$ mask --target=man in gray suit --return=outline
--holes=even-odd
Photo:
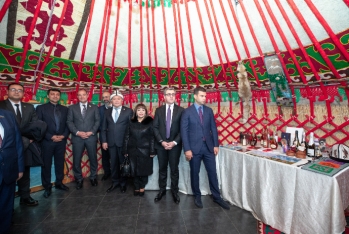
[[[124,160],[124,155],[122,154],[122,150],[124,139],[124,135],[126,130],[129,126],[130,120],[134,112],[129,108],[122,106],[123,100],[123,95],[118,92],[116,94],[112,94],[110,98],[113,108],[110,108],[105,111],[105,113],[102,126],[101,135],[102,146],[104,150],[108,150],[110,155],[111,161],[112,184],[107,191],[108,193],[112,191],[119,186],[122,193],[126,192],[126,178],[120,176],[120,166]]]
[[[84,150],[86,149],[88,153],[90,164],[90,181],[92,186],[97,186],[98,183],[96,178],[98,165],[97,158],[97,132],[99,127],[100,121],[100,116],[99,111],[97,106],[87,102],[88,97],[86,89],[80,89],[78,92],[79,103],[76,104],[69,107],[67,119],[67,123],[68,127],[72,134],[73,154],[73,170],[75,179],[77,183],[76,189],[81,189],[83,185],[83,181],[81,165],[81,161]]]

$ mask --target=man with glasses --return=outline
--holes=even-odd
[[[174,202],[177,204],[181,201],[178,195],[179,169],[178,170],[179,161],[182,149],[182,142],[180,132],[180,125],[183,108],[175,104],[175,97],[176,93],[174,87],[168,87],[164,89],[164,98],[166,104],[156,109],[153,125],[154,133],[156,140],[155,147],[157,151],[159,166],[159,184],[160,190],[154,200],[158,203],[166,193],[167,181],[167,172],[168,164],[170,165],[171,175],[171,190]]]
[[[47,95],[49,102],[45,104],[38,106],[36,109],[37,114],[39,119],[47,123],[47,129],[44,138],[42,142],[42,153],[44,165],[42,166],[41,173],[42,184],[45,189],[43,196],[47,199],[51,194],[52,190],[51,175],[52,157],[54,158],[55,174],[56,178],[55,185],[55,189],[66,191],[70,189],[62,183],[64,176],[64,167],[65,155],[67,139],[69,135],[69,130],[66,124],[68,108],[59,104],[61,93],[59,89],[53,89],[55,88],[47,90]]]
[[[23,129],[31,122],[38,120],[33,104],[25,103],[21,102],[24,95],[24,87],[19,83],[10,83],[8,86],[8,99],[4,100],[5,101],[0,101],[0,109],[4,109],[10,111],[16,116],[16,120],[20,128],[21,133],[23,134]],[[33,199],[30,195],[30,167],[26,166],[23,173],[23,177],[17,181],[18,187],[18,193],[20,197],[20,204],[24,204],[28,206],[38,206],[38,201]],[[23,146],[24,144],[23,151],[25,151],[31,141],[26,137],[22,136]]]
[[[110,102],[110,92],[106,91],[102,93],[103,104],[99,107],[100,119],[101,121],[99,129],[100,133],[99,134],[100,144],[102,145],[101,135],[101,131],[105,112],[107,109],[112,108],[112,106]],[[102,156],[102,165],[104,172],[104,174],[101,181],[106,180],[110,177],[111,173],[111,169],[109,152],[108,149],[104,150],[102,146],[101,148]]]

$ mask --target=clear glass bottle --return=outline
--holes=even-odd
[[[315,149],[314,134],[312,131],[310,134],[310,138],[308,143],[307,152],[307,156],[310,157],[314,157],[315,155]]]

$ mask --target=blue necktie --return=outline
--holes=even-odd
[[[119,111],[117,111],[121,108],[115,108],[114,107],[115,111],[114,123],[116,123],[119,117]]]

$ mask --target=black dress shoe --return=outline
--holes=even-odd
[[[172,193],[173,199],[176,204],[179,204],[180,202],[180,198],[178,194],[179,193]]]
[[[138,196],[140,192],[138,191],[134,191],[134,196]]]
[[[198,198],[195,198],[194,202],[197,207],[199,208],[203,208],[203,204],[202,203],[201,198],[197,197]]]
[[[223,209],[230,210],[230,208],[227,202],[226,202],[222,199],[218,200],[214,200],[214,202],[221,206]]]
[[[126,191],[126,186],[121,186],[120,189],[121,193],[125,193]]]
[[[160,191],[157,195],[154,200],[156,202],[160,201],[162,198],[162,197],[166,195],[166,190],[162,191]]]
[[[139,195],[139,196],[143,197],[145,193],[145,191],[141,192],[140,190]]]
[[[28,198],[24,199],[21,198],[20,200],[20,204],[24,204],[28,206],[36,206],[38,205],[38,201],[33,199],[33,198],[29,196]]]
[[[107,190],[106,192],[109,193],[111,192],[119,186],[120,185],[114,185],[112,184]]]
[[[110,174],[104,174],[101,180],[103,181],[107,180],[110,176]]]
[[[55,185],[55,189],[57,189],[67,191],[69,190],[69,187],[68,187],[63,184],[58,184],[60,185]]]
[[[78,181],[76,187],[77,190],[81,189],[83,186],[83,181]]]
[[[52,189],[50,188],[46,189],[45,190],[45,191],[43,195],[46,199],[47,198],[51,195]]]
[[[92,186],[97,186],[98,184],[97,179],[91,179],[90,181]]]

